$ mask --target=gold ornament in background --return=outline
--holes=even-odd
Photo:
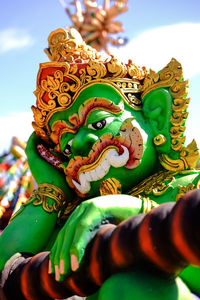
[[[114,20],[118,15],[124,13],[128,10],[127,4],[128,0],[113,0],[113,5],[111,5],[110,0],[104,0],[102,7],[97,0],[83,0],[83,3],[77,0],[75,0],[69,4],[66,4],[64,0],[59,0],[73,24],[72,27],[76,28],[83,38],[85,42],[93,47],[99,51],[103,49],[109,54],[108,45],[109,43],[115,46],[119,46],[124,44],[127,42],[127,38],[113,38],[112,35],[125,31],[121,22]],[[75,7],[75,11],[76,12],[72,13],[69,7],[70,5]]]

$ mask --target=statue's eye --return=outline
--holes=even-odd
[[[107,125],[111,123],[114,119],[114,117],[111,117],[104,119],[88,125],[88,128],[95,129],[93,130],[98,130],[102,129]]]
[[[70,156],[72,154],[71,150],[72,140],[69,142],[68,143],[65,148],[63,152],[65,156]]]
[[[93,123],[91,124],[92,128],[97,130],[102,129],[104,128],[106,124],[106,120],[104,119],[95,123]]]

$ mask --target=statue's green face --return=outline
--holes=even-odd
[[[123,192],[125,192],[156,170],[155,169],[157,163],[156,152],[152,142],[153,136],[150,128],[142,113],[135,110],[126,104],[121,95],[111,86],[100,83],[89,86],[78,95],[76,100],[68,110],[56,113],[51,119],[49,124],[52,132],[51,138],[59,144],[60,150],[66,157],[66,162],[63,163],[65,170],[67,181],[71,188],[74,188],[79,195],[90,197],[99,195],[101,183],[111,178],[120,185]]]

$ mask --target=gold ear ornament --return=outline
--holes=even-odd
[[[160,134],[158,134],[158,135],[154,137],[153,141],[156,146],[160,146],[164,144],[165,144],[166,140],[166,137],[164,135]]]

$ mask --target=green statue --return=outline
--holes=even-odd
[[[196,213],[199,208],[200,197],[198,192],[200,173],[195,167],[199,158],[197,146],[194,140],[186,148],[184,134],[189,100],[186,96],[188,82],[183,80],[181,65],[174,59],[159,73],[136,67],[130,60],[126,65],[118,62],[114,57],[106,61],[93,49],[85,44],[78,33],[74,30],[67,31],[59,29],[50,34],[47,52],[52,61],[40,65],[35,94],[38,102],[32,108],[34,115],[34,132],[29,139],[26,150],[29,166],[38,186],[31,197],[13,217],[0,237],[0,267],[3,276],[1,293],[5,299],[11,299],[12,293],[18,293],[18,299],[63,299],[74,294],[86,296],[88,300],[137,299],[152,299],[183,300],[196,299],[193,293],[200,296],[200,255],[196,249],[199,242],[193,227],[198,225]],[[64,287],[72,290],[72,294],[65,292]],[[10,288],[15,280],[15,289]],[[38,280],[38,286],[33,284]],[[188,233],[190,228],[192,235]]]

